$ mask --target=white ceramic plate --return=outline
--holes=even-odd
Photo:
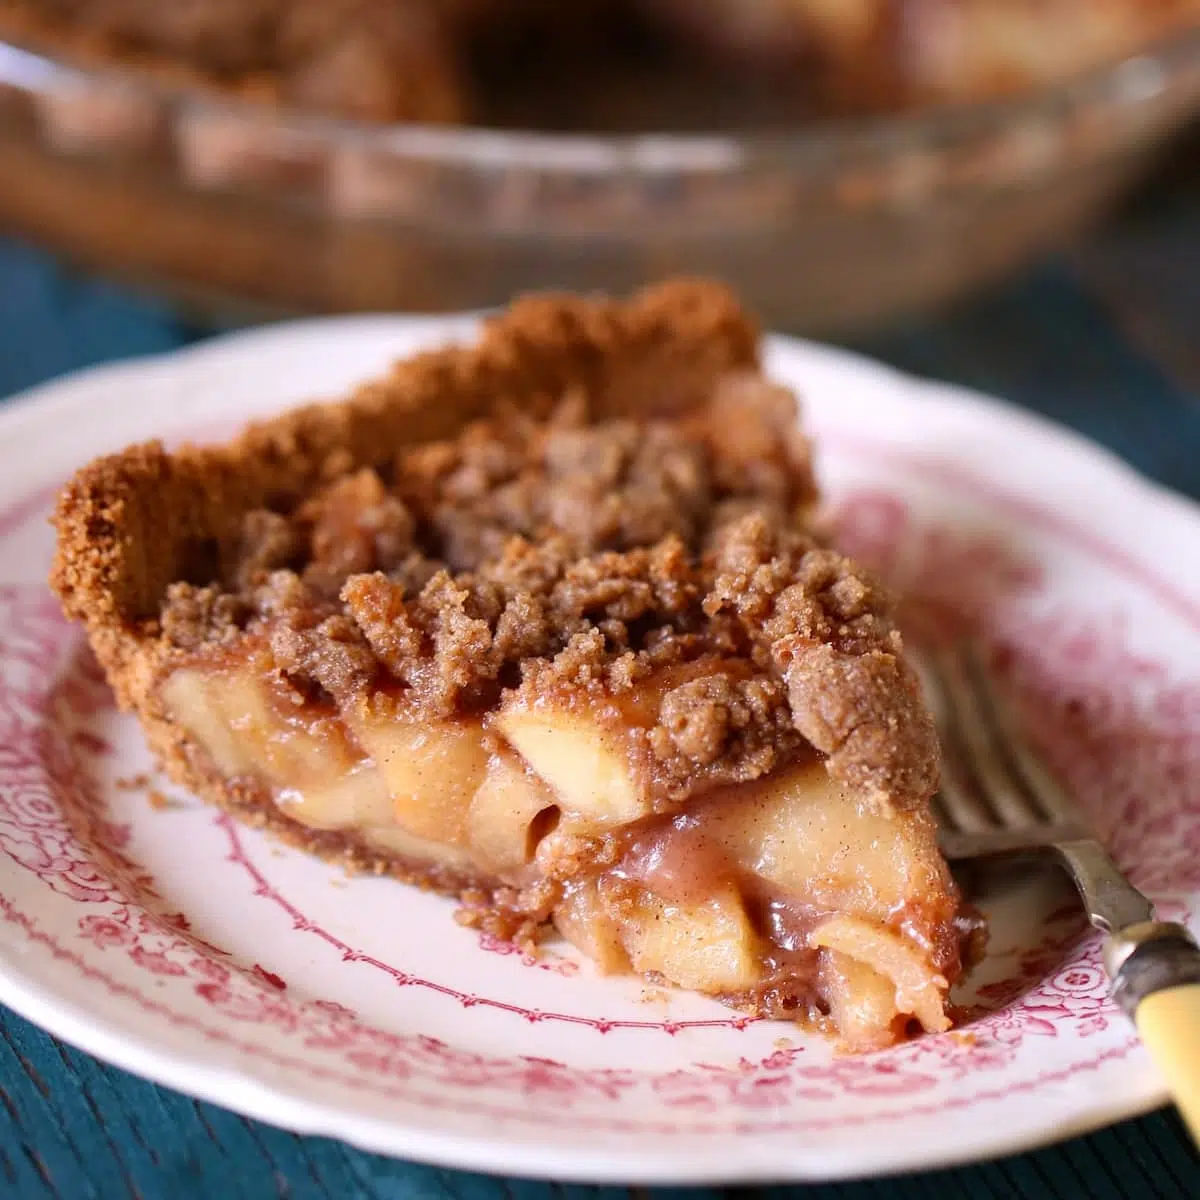
[[[52,542],[45,520],[53,487],[86,458],[143,437],[221,434],[249,415],[341,390],[418,345],[470,334],[470,322],[373,318],[301,323],[236,336],[166,358],[96,370],[37,391],[0,414],[0,1000],[62,1037],[130,1070],[269,1122],[447,1166],[578,1180],[670,1183],[831,1178],[930,1167],[1028,1148],[1152,1108],[1165,1096],[1128,1023],[1107,1003],[1096,939],[1086,935],[1069,891],[1050,873],[994,883],[984,903],[993,918],[992,951],[964,1000],[974,1014],[962,1030],[865,1057],[845,1057],[787,1025],[748,1021],[696,996],[651,994],[634,980],[599,978],[567,947],[533,963],[454,924],[451,903],[384,880],[348,880],[158,784],[135,724],[114,711],[106,687],[44,585]],[[1042,747],[1110,837],[1116,855],[1167,917],[1198,922],[1200,899],[1200,521],[1192,507],[1155,489],[1082,440],[989,401],[912,381],[843,354],[775,339],[771,370],[803,391],[846,544],[909,591],[915,613],[974,624],[1005,650],[1007,673]]]

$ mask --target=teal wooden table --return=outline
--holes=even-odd
[[[937,318],[904,324],[855,347],[910,371],[983,388],[1080,429],[1164,483],[1200,499],[1200,173],[1186,171],[1156,188],[1156,196],[1086,243],[978,301]],[[625,1191],[492,1179],[387,1160],[328,1140],[298,1137],[199,1103],[95,1061],[0,1008],[0,1200],[15,1197],[108,1198],[112,1197],[325,1200],[348,1197],[471,1200],[536,1200],[621,1197]],[[1173,1111],[1163,1111],[1057,1147],[977,1167],[872,1182],[782,1189],[660,1194],[696,1197],[935,1197],[998,1200],[1009,1197],[1200,1198],[1200,1163]],[[75,274],[33,249],[0,240],[0,396],[93,362],[178,347],[203,335],[154,302]],[[629,1188],[629,1200],[659,1194]]]

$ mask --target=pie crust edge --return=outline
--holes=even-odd
[[[279,811],[268,787],[247,777],[230,781],[167,713],[159,685],[187,656],[165,640],[155,618],[170,583],[204,575],[214,545],[248,511],[265,504],[294,501],[347,472],[384,463],[401,447],[451,436],[472,420],[487,416],[500,400],[540,418],[549,416],[567,388],[582,385],[598,416],[686,411],[699,403],[723,375],[759,367],[760,330],[727,288],[704,280],[678,280],[646,288],[625,301],[554,294],[528,296],[485,324],[475,344],[450,346],[408,357],[340,402],[316,402],[249,425],[241,435],[224,445],[167,448],[159,441],[145,442],[85,465],[60,492],[52,520],[59,538],[49,580],[69,618],[80,622],[123,710],[137,714],[151,751],[174,782],[254,827],[263,828],[310,853],[357,870],[395,876],[405,882],[456,895],[483,882],[468,871],[413,861],[376,850],[350,832],[314,830]]]

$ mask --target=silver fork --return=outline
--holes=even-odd
[[[1075,882],[1091,924],[1107,935],[1104,957],[1114,999],[1130,1018],[1166,1080],[1194,1139],[1200,1144],[1200,950],[1188,930],[1180,924],[1157,921],[1151,903],[1126,880],[1062,787],[1025,740],[1011,710],[991,680],[978,645],[967,644],[956,649],[926,652],[917,661],[943,744],[942,786],[934,803],[943,851],[951,861],[1014,854],[1054,855]]]

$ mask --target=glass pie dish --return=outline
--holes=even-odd
[[[683,273],[714,275],[734,285],[772,326],[826,335],[946,301],[1005,273],[1085,226],[1139,179],[1167,140],[1200,106],[1200,30],[1193,30],[1063,85],[1000,101],[908,115],[824,122],[752,132],[601,135],[369,124],[307,116],[187,89],[120,67],[77,67],[0,42],[0,226],[49,246],[78,262],[155,287],[229,320],[307,311],[445,311],[496,305],[530,288],[625,291],[648,279]]]

